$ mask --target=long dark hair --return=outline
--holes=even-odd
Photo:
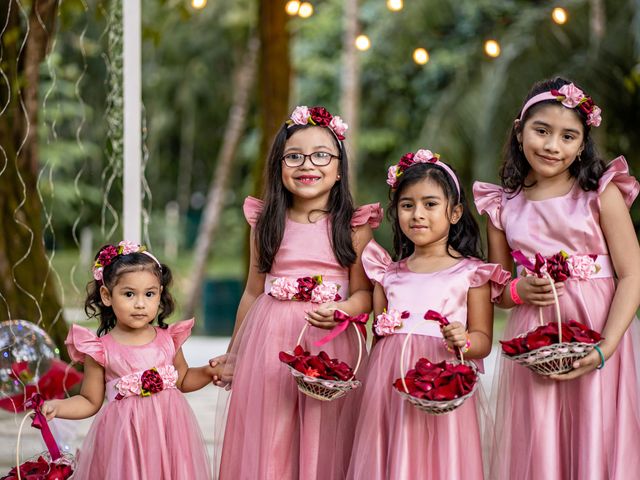
[[[158,277],[161,286],[160,301],[157,319],[160,328],[166,329],[168,325],[164,323],[164,319],[170,316],[174,310],[175,306],[173,298],[169,291],[169,287],[172,282],[172,274],[169,268],[163,264],[159,266],[153,258],[141,252],[115,256],[111,264],[103,268],[103,281],[92,280],[87,286],[87,296],[85,300],[85,312],[89,318],[99,317],[100,325],[97,331],[98,336],[104,335],[114,328],[117,320],[112,307],[103,305],[100,293],[100,288],[103,284],[111,292],[123,274],[135,271],[149,271]],[[98,252],[95,258],[97,260],[100,252],[108,245],[104,245]]]
[[[282,158],[287,140],[296,132],[308,128],[325,128],[309,125],[291,125],[283,124],[275,138],[270,151],[265,171],[265,178],[264,207],[257,221],[256,228],[256,239],[258,247],[258,267],[260,272],[265,273],[270,271],[276,254],[280,246],[284,234],[287,211],[293,204],[293,196],[284,186],[282,182]],[[352,241],[351,221],[354,211],[354,206],[348,183],[348,163],[347,154],[343,144],[331,134],[340,152],[339,163],[339,172],[341,179],[331,188],[326,213],[330,216],[331,230],[331,242],[333,251],[337,260],[341,266],[348,267],[356,261],[356,255]]]
[[[399,200],[404,190],[410,186],[426,179],[430,179],[439,185],[445,194],[448,203],[447,208],[448,212],[459,203],[462,207],[462,215],[458,222],[450,226],[447,242],[447,253],[452,256],[450,250],[455,250],[464,257],[484,258],[479,227],[471,212],[463,189],[461,189],[459,202],[457,189],[450,175],[438,165],[427,163],[419,163],[411,166],[405,170],[398,180],[397,188],[391,194],[391,199],[387,213],[388,217],[392,223],[396,260],[404,259],[414,252],[415,246],[402,231],[399,223],[397,211]]]
[[[521,133],[526,122],[536,111],[547,105],[558,105],[557,100],[544,100],[530,107],[519,124],[513,123],[503,150],[503,163],[500,169],[501,182],[506,191],[517,194],[521,189],[533,186],[533,184],[526,184],[526,178],[531,168],[520,146],[517,136]],[[587,116],[580,108],[571,109],[581,121],[583,128],[583,137],[584,147],[579,160],[573,162],[569,168],[570,177],[576,178],[582,189],[586,191],[597,190],[599,181],[606,168],[605,164],[598,153],[591,134],[591,128],[587,123]],[[538,94],[554,89],[558,90],[563,86],[573,82],[560,77],[535,83],[529,92],[522,105],[523,107],[529,99]]]

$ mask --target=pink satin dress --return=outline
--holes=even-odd
[[[497,399],[495,446],[492,456],[491,478],[498,480],[570,480],[625,480],[637,477],[640,467],[640,391],[638,387],[638,321],[634,318],[632,325],[603,369],[566,382],[557,382],[542,377],[504,358],[499,361],[496,395]],[[530,259],[538,252],[547,257],[563,250],[570,255],[595,254],[601,272],[588,279],[570,279],[565,282],[565,293],[559,297],[562,320],[576,319],[597,331],[603,331],[616,286],[614,271],[605,239],[599,224],[600,194],[611,183],[617,185],[628,207],[632,204],[640,189],[638,182],[628,174],[628,168],[623,156],[611,162],[601,179],[597,191],[584,192],[577,182],[566,195],[539,201],[528,201],[521,192],[515,196],[505,193],[500,186],[477,182],[474,186],[475,203],[479,211],[487,214],[494,227],[503,230],[511,250],[520,250]],[[505,339],[510,339],[537,326],[539,321],[538,307],[526,304],[512,308],[504,335]],[[552,306],[542,308],[546,322],[555,319]]]
[[[265,290],[254,302],[243,321],[231,351],[234,364],[233,380],[221,456],[220,478],[224,480],[250,479],[271,480],[342,479],[346,471],[350,450],[337,445],[352,445],[359,391],[355,390],[338,400],[322,401],[311,398],[299,392],[289,369],[279,359],[279,351],[292,351],[306,322],[304,312],[318,306],[310,302],[277,299],[269,294],[277,278],[293,279],[321,275],[324,281],[339,285],[338,294],[345,299],[349,297],[349,270],[338,263],[331,247],[330,224],[326,216],[314,223],[303,224],[287,219],[283,239],[265,283]],[[358,349],[358,336],[351,327],[320,348],[312,344],[327,335],[328,330],[309,327],[302,338],[302,345],[313,353],[324,350],[331,356],[355,366]],[[352,228],[368,224],[374,229],[379,225],[382,213],[379,204],[363,206],[356,210],[351,222]],[[263,206],[262,200],[248,197],[244,205],[245,216],[253,229]]]
[[[392,387],[394,380],[401,377],[400,357],[407,334],[411,332],[405,355],[405,371],[413,367],[418,359],[424,357],[434,362],[455,360],[455,356],[444,348],[440,328],[436,322],[423,320],[427,310],[435,310],[449,319],[467,325],[467,297],[469,289],[490,283],[493,300],[498,298],[511,275],[499,266],[468,258],[460,260],[456,265],[434,273],[414,273],[408,269],[406,261],[393,262],[387,252],[372,240],[365,248],[362,257],[363,265],[369,278],[383,286],[388,302],[387,310],[408,311],[410,315],[394,333],[383,337],[375,344],[370,356],[347,479],[362,480],[413,479],[417,480],[484,479],[484,469],[482,437],[486,430],[489,413],[481,387],[461,406],[452,412],[438,416],[430,415],[419,410],[402,398]]]
[[[208,479],[212,478],[211,462],[207,455],[204,441],[195,416],[183,393],[176,388],[167,388],[147,396],[128,396],[118,400],[115,386],[120,378],[154,368],[172,366],[176,352],[189,336],[194,323],[192,319],[172,324],[166,329],[155,327],[157,337],[148,344],[136,346],[123,345],[114,340],[110,334],[99,337],[84,327],[73,325],[65,342],[72,360],[83,362],[87,355],[104,367],[107,403],[96,416],[77,456],[77,466],[73,476],[78,479],[131,480],[141,480]]]

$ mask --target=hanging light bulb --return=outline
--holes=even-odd
[[[192,7],[196,9],[202,9],[206,6],[207,2],[207,0],[192,0],[191,3]]]
[[[313,6],[311,3],[307,2],[302,2],[299,7],[298,11],[298,15],[303,18],[306,18],[310,17],[313,13]]]
[[[496,40],[490,39],[485,42],[484,47],[485,53],[490,57],[495,58],[499,56],[501,52],[501,49],[499,44]]]
[[[427,50],[423,48],[416,48],[413,53],[413,58],[414,62],[420,65],[425,65],[429,60],[429,54]]]
[[[563,8],[557,7],[553,9],[552,14],[551,16],[553,21],[557,24],[562,25],[566,23],[568,19],[568,14],[566,10]]]
[[[398,11],[402,10],[403,6],[403,0],[387,0],[387,8],[391,11]]]
[[[285,8],[286,13],[291,16],[294,16],[298,14],[300,7],[300,1],[296,0],[291,0],[286,3]]]
[[[367,35],[361,34],[356,38],[355,43],[356,48],[361,51],[365,51],[369,49],[371,45],[370,39]]]

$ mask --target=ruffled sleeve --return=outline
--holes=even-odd
[[[378,202],[374,204],[370,204],[364,205],[356,209],[352,217],[351,224],[352,227],[361,226],[367,224],[373,229],[376,229],[380,224],[382,220],[382,215],[383,211]]]
[[[247,221],[252,228],[255,228],[255,226],[264,206],[264,202],[261,200],[251,196],[246,197],[243,205],[243,209],[244,215]]]
[[[473,187],[473,192],[475,204],[477,209],[480,214],[487,214],[493,226],[500,230],[504,230],[500,217],[502,202],[503,190],[500,186],[483,182],[474,182]]]
[[[93,358],[99,364],[104,367],[105,361],[105,356],[103,344],[98,336],[88,329],[75,324],[73,324],[65,341],[66,346],[70,356],[73,361],[84,363],[86,354]]]
[[[504,289],[511,278],[511,273],[503,269],[501,265],[489,263],[480,263],[477,268],[473,277],[470,285],[472,288],[479,287],[490,281],[491,293],[491,301],[495,302],[499,301]]]
[[[361,255],[362,263],[366,274],[368,278],[381,284],[387,269],[391,263],[392,259],[388,252],[374,240],[370,240],[368,244],[365,247]]]
[[[182,321],[169,325],[167,330],[173,341],[176,350],[178,350],[191,334],[191,331],[194,325],[194,318]]]
[[[629,209],[640,191],[640,184],[634,177],[629,174],[629,169],[626,160],[623,156],[620,156],[610,162],[607,169],[604,173],[599,182],[598,193],[601,194],[605,189],[609,183],[613,182],[619,189],[628,208]]]

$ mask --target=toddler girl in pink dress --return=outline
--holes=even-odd
[[[492,346],[493,300],[499,296],[510,275],[499,266],[481,262],[480,235],[456,176],[452,169],[427,149],[403,156],[398,165],[390,167],[388,181],[394,191],[389,210],[393,225],[396,262],[374,241],[369,242],[362,255],[365,272],[374,282],[374,310],[377,316],[374,329],[378,339],[371,352],[348,475],[348,479],[482,479],[484,475],[482,432],[489,413],[480,388],[457,409],[437,417],[419,410],[393,390],[394,380],[400,377],[400,360],[403,344],[410,333],[404,359],[405,369],[412,368],[421,357],[433,363],[456,360],[453,347],[462,351],[466,359],[474,359],[480,369]],[[437,322],[425,320],[425,315],[430,309],[447,318],[449,325],[441,328]]]
[[[67,399],[46,401],[42,412],[49,418],[83,419],[98,413],[77,456],[77,467],[73,476],[80,479],[131,480],[198,478],[211,479],[211,467],[197,421],[183,393],[200,389],[220,375],[222,367],[209,365],[189,369],[180,347],[188,337],[193,326],[193,318],[167,326],[164,321],[173,311],[174,305],[169,289],[172,278],[171,271],[140,245],[122,241],[117,246],[106,245],[98,252],[93,270],[94,280],[89,287],[85,307],[86,313],[101,320],[97,335],[85,328],[73,325],[65,342],[72,360],[84,363],[84,377],[80,394]],[[101,410],[106,393],[107,403]],[[152,326],[157,317],[158,326]]]
[[[351,316],[371,310],[371,287],[360,261],[361,250],[372,237],[371,229],[379,224],[381,211],[378,205],[367,205],[354,210],[348,182],[348,162],[343,140],[347,127],[338,116],[333,116],[322,107],[297,107],[276,136],[268,159],[264,201],[249,197],[244,203],[244,212],[251,229],[250,269],[245,290],[238,309],[234,334],[226,361],[225,379],[232,375],[231,394],[221,457],[220,479],[292,480],[297,479],[343,479],[348,465],[349,450],[335,448],[338,443],[351,443],[355,424],[357,390],[330,402],[308,397],[299,392],[288,368],[279,359],[279,352],[293,349],[303,326],[307,323],[316,328],[308,328],[301,343],[310,349],[321,350],[314,343],[327,335],[327,330],[335,327],[334,313],[338,308]],[[354,366],[358,350],[356,333],[350,328],[320,348],[331,356]]]
[[[574,363],[573,370],[565,374],[544,378],[506,359],[500,361],[497,392],[496,436],[491,479],[545,480],[618,480],[634,478],[640,470],[640,404],[637,363],[638,354],[636,310],[640,302],[640,250],[628,210],[639,191],[639,183],[629,175],[625,158],[619,157],[606,166],[596,152],[590,129],[600,125],[601,111],[583,91],[567,80],[557,78],[534,85],[511,131],[501,172],[502,187],[481,182],[474,185],[475,200],[479,211],[488,215],[489,258],[510,270],[514,267],[511,253],[518,250],[531,260],[538,252],[546,258],[564,251],[573,270],[567,280],[557,284],[562,321],[574,319],[601,333],[605,340],[586,356]],[[512,308],[504,336],[509,339],[538,326],[540,308],[546,321],[554,320],[554,300],[549,280],[528,275],[519,264],[517,274],[500,302],[503,307]]]

